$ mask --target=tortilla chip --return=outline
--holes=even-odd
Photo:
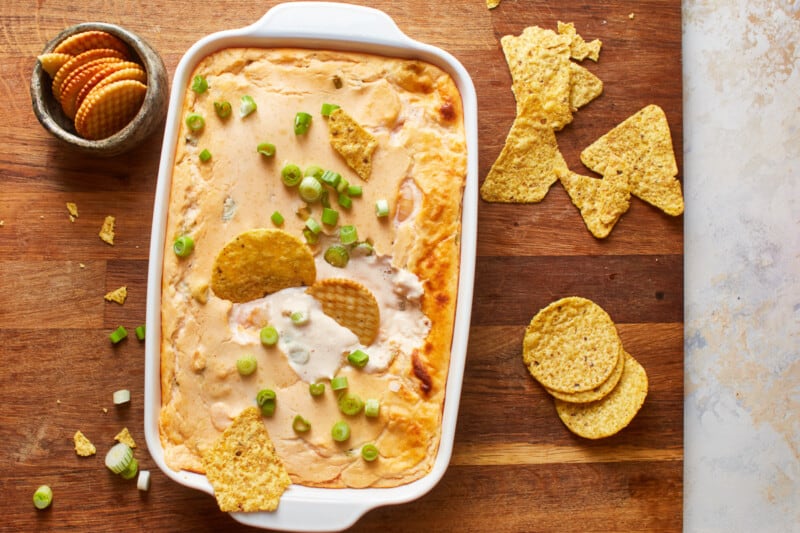
[[[604,398],[598,401],[584,404],[571,403],[556,399],[555,403],[558,416],[571,432],[589,439],[598,439],[613,435],[629,425],[642,406],[648,393],[648,378],[644,369],[630,354],[624,353],[625,363],[622,375],[616,387]]]
[[[616,328],[610,317],[600,306],[588,299],[577,297],[567,297],[556,301],[542,309],[534,316],[526,330],[523,343],[523,359],[533,377],[548,389],[570,393],[588,391],[596,388],[610,378],[623,351]]]
[[[486,4],[488,9],[493,9],[500,5],[501,0],[486,0]]]
[[[609,378],[598,387],[589,391],[570,393],[566,393],[545,388],[547,392],[554,397],[565,402],[576,403],[588,403],[600,400],[612,392],[618,383],[622,375],[624,369],[626,358],[630,356],[626,352],[618,358],[617,365]]]
[[[273,511],[278,508],[281,495],[290,484],[291,480],[281,460],[277,455],[259,411],[256,407],[248,407],[241,412],[202,458],[207,478],[213,487],[215,497],[222,512],[246,512]]]
[[[211,288],[218,297],[240,303],[254,300],[288,287],[311,286],[316,278],[316,267],[312,253],[308,246],[296,237],[282,230],[261,228],[245,231],[224,246],[215,259],[211,280]]]
[[[354,170],[362,179],[368,180],[371,174],[372,156],[378,144],[376,139],[341,108],[337,108],[328,116],[329,132],[329,139],[332,146],[344,159],[348,166]]]
[[[617,168],[609,167],[607,169],[609,174],[602,179],[585,176],[572,172],[560,178],[561,182],[573,203],[579,210],[588,230],[597,238],[601,239],[607,237],[620,217],[627,211],[630,205],[630,185],[627,175]]]
[[[570,53],[572,58],[581,61],[587,58],[587,57],[593,61],[597,62],[602,44],[600,40],[596,39],[588,43],[577,33],[573,23],[565,23],[558,21],[558,33],[567,36],[571,39],[570,44]]]
[[[519,36],[507,35],[501,38],[501,43],[512,78],[512,90],[516,99],[518,116],[525,115],[541,126],[559,130],[572,121],[572,113],[570,105],[570,37],[557,34],[553,31],[533,26],[525,28]]]
[[[115,231],[115,217],[109,215],[105,217],[103,224],[99,233],[100,238],[105,242],[111,245],[115,244],[114,243]]]
[[[86,436],[79,430],[73,435],[74,447],[77,455],[84,457],[91,456],[96,453],[96,448]]]
[[[587,69],[573,62],[570,62],[570,81],[571,85],[570,90],[570,106],[573,112],[584,106],[602,94],[603,88],[603,82],[596,76]]]
[[[568,172],[567,166],[558,148],[554,131],[549,128],[541,128],[529,116],[518,116],[511,127],[504,146],[500,154],[490,170],[480,190],[482,198],[489,202],[522,203],[533,203],[541,201],[558,178]]]
[[[114,438],[115,440],[126,444],[131,448],[134,449],[136,448],[136,444],[134,440],[127,427],[124,427]]]
[[[678,171],[669,127],[666,116],[661,108],[655,105],[649,105],[627,119],[601,137],[581,153],[581,160],[587,167],[605,176],[607,166],[617,158],[621,163],[621,170],[628,175],[632,194],[673,216],[683,214],[684,205],[680,182],[676,178]]]
[[[78,211],[77,204],[76,204],[72,202],[67,202],[66,205],[69,214],[69,218],[71,222],[74,222],[77,217],[78,219]]]
[[[123,286],[116,289],[105,294],[104,299],[110,302],[115,302],[121,305],[125,302],[127,295],[127,286]]]

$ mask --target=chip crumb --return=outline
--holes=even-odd
[[[121,305],[125,302],[127,295],[127,286],[122,286],[118,288],[105,294],[104,299],[110,302],[115,302]]]
[[[85,269],[86,267],[87,266],[83,263],[79,263],[79,267],[82,269]]]
[[[0,227],[3,227],[5,225],[5,221],[4,220],[0,220]]]
[[[633,20],[635,17],[635,15],[632,11],[628,16],[629,19]]]
[[[99,233],[100,238],[102,240],[110,245],[114,245],[115,229],[115,217],[110,215],[105,217],[103,224]]]
[[[96,448],[86,436],[79,430],[74,434],[73,438],[75,450],[77,455],[84,457],[90,456],[96,454]]]
[[[70,222],[74,222],[76,218],[78,218],[79,215],[77,206],[78,205],[73,202],[66,202],[66,206],[68,211]]]
[[[126,444],[132,448],[136,448],[136,444],[134,440],[127,427],[124,427],[114,438],[116,441],[121,442]]]
[[[104,407],[103,406],[102,410],[104,414],[107,414],[108,413],[108,409]]]
[[[500,5],[501,0],[486,0],[486,4],[488,9],[493,9]]]
[[[214,490],[214,495],[222,512],[244,512],[273,511],[277,509],[282,494],[291,483],[290,477],[277,453],[257,407],[247,407],[238,415],[202,458],[207,477]]]

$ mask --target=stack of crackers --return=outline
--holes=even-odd
[[[136,116],[144,100],[147,89],[147,73],[138,62],[134,61],[128,46],[116,36],[104,31],[92,30],[78,33],[63,40],[50,52],[37,57],[42,67],[52,78],[52,94],[59,103],[65,115],[74,122],[75,130],[80,136],[90,140],[97,140],[109,137],[123,128]]]
[[[600,306],[590,300],[579,297],[567,297],[551,303],[534,316],[526,330],[523,346],[523,359],[530,373],[554,399],[558,416],[573,433],[589,439],[598,439],[616,434],[631,422],[643,404],[648,392],[648,380],[644,368],[624,349],[612,319]]]

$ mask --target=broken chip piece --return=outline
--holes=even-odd
[[[273,511],[277,509],[282,494],[291,483],[291,479],[276,452],[258,409],[254,407],[248,407],[243,410],[224,431],[211,448],[205,452],[202,458],[207,477],[214,490],[214,495],[222,512],[246,512]]]
[[[588,58],[597,63],[600,51],[602,43],[599,38],[587,43],[577,32],[573,23],[566,23],[559,21],[557,24],[557,29],[559,34],[568,36],[570,39],[570,53],[572,58],[581,61]]]
[[[117,303],[121,305],[125,302],[127,295],[127,286],[122,286],[109,292],[104,295],[104,300]]]
[[[74,447],[77,455],[84,457],[90,456],[96,454],[96,448],[88,438],[79,430],[73,436]]]
[[[285,288],[312,285],[316,279],[316,267],[312,253],[308,246],[296,237],[282,230],[258,228],[243,232],[226,244],[216,257],[213,267],[210,287],[217,296],[238,303],[250,301]]]
[[[124,427],[114,438],[117,442],[121,442],[127,444],[130,448],[134,449],[136,448],[136,444],[134,440],[127,427]]]
[[[364,180],[368,180],[371,174],[372,156],[378,144],[374,136],[365,129],[341,108],[337,108],[331,112],[328,118],[329,130],[329,139],[332,146],[344,159],[347,165],[351,168]]]
[[[591,169],[603,175],[607,174],[607,166],[616,160],[620,161],[620,169],[627,174],[630,182],[631,193],[674,217],[683,213],[684,205],[680,182],[676,178],[678,170],[668,123],[664,112],[658,105],[648,105],[618,125],[581,152],[580,157],[582,162]]]
[[[115,217],[110,215],[105,217],[103,224],[99,233],[100,238],[105,242],[111,245],[115,244],[114,243],[115,233]]]
[[[601,239],[607,237],[620,217],[627,211],[630,205],[630,186],[627,174],[617,166],[613,167],[607,166],[607,175],[601,179],[585,176],[571,172],[559,178],[573,203],[579,210],[587,228],[595,237]]]

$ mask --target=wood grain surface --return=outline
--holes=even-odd
[[[683,219],[669,217],[637,199],[606,241],[594,240],[563,189],[556,183],[540,205],[480,204],[477,269],[468,355],[454,453],[447,474],[431,492],[415,502],[371,511],[354,526],[353,531],[680,531],[682,527],[683,407]],[[106,335],[120,324],[131,329],[144,322],[149,235],[161,139],[159,134],[128,154],[107,160],[83,157],[58,144],[35,120],[28,91],[36,54],[62,29],[78,22],[99,21],[123,25],[148,40],[161,54],[171,76],[181,56],[196,40],[211,32],[249,25],[276,3],[271,1],[163,2],[123,1],[7,0],[0,4],[0,140],[0,438],[0,530],[161,531],[210,531],[246,529],[218,510],[212,497],[180,486],[159,472],[146,452],[143,431],[143,345],[132,337],[113,348]],[[635,111],[651,103],[661,105],[668,116],[678,163],[682,169],[681,21],[679,1],[506,1],[490,12],[482,0],[374,0],[368,3],[387,12],[409,36],[451,51],[471,73],[478,93],[481,181],[499,152],[514,116],[514,101],[499,39],[531,25],[555,28],[557,20],[572,21],[586,40],[600,38],[604,44],[599,62],[584,64],[605,82],[604,95],[576,113],[574,122],[557,135],[570,169],[588,174],[579,159],[580,150]],[[567,294],[592,298],[616,320],[625,348],[644,365],[650,380],[650,394],[635,421],[620,434],[598,442],[574,437],[558,420],[551,399],[527,372],[520,357],[523,330],[537,309]],[[152,490],[143,492],[105,470],[102,459],[117,432],[126,425],[139,443],[140,466],[153,471]],[[71,437],[78,428],[97,444],[98,454],[88,459],[75,456]],[[33,490],[43,482],[52,486],[56,496],[51,509],[36,512],[31,501]],[[105,215],[117,217],[116,243],[109,247],[97,235]],[[130,294],[123,306],[103,301],[103,294],[125,284]],[[115,409],[110,394],[121,387],[132,390],[131,405]],[[65,202],[77,203],[80,217],[69,221]]]

